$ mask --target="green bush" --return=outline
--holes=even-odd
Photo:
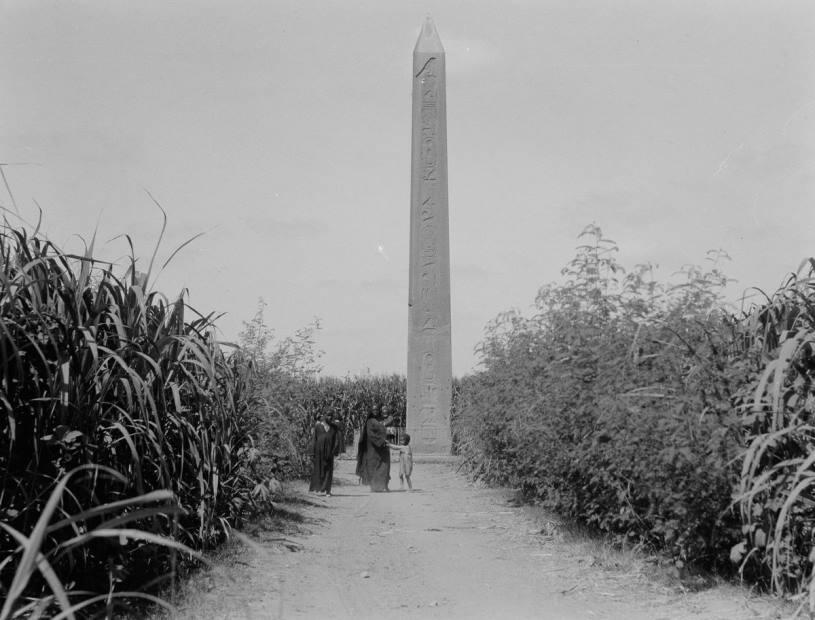
[[[517,485],[529,500],[544,502],[556,510],[621,540],[668,550],[676,560],[710,566],[727,564],[728,551],[740,533],[737,513],[731,507],[731,492],[739,477],[736,461],[741,447],[740,422],[732,403],[756,368],[756,359],[748,354],[741,326],[721,308],[720,292],[726,281],[718,266],[721,255],[712,255],[713,266],[707,271],[687,268],[679,285],[665,285],[654,280],[649,266],[640,266],[627,274],[616,260],[617,245],[603,237],[598,227],[587,227],[575,258],[563,271],[566,283],[542,287],[537,297],[533,316],[526,318],[515,310],[499,316],[488,326],[480,350],[481,370],[463,383],[461,413],[455,418],[461,453],[473,474],[491,482]]]

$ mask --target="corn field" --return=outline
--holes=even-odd
[[[213,318],[188,308],[183,295],[171,300],[149,288],[155,254],[146,273],[138,273],[133,252],[123,276],[93,258],[93,240],[83,256],[66,254],[35,231],[31,235],[6,223],[0,231],[0,351],[2,357],[0,447],[0,578],[3,601],[0,619],[61,611],[110,612],[124,595],[145,597],[179,568],[179,560],[218,544],[250,509],[263,481],[253,477],[251,463],[255,456],[251,437],[255,424],[246,390],[247,372],[238,355],[227,356],[212,336]]]
[[[292,336],[276,340],[264,317],[265,302],[260,298],[253,320],[244,323],[244,329],[239,336],[239,346],[254,370],[249,376],[249,390],[253,396],[254,408],[260,412],[261,423],[257,431],[260,460],[256,468],[278,478],[306,477],[310,471],[312,434],[315,423],[323,414],[339,421],[345,446],[351,442],[355,431],[361,427],[368,414],[382,409],[394,417],[394,426],[404,426],[406,406],[406,378],[402,374],[381,375],[365,374],[340,378],[320,376],[319,352],[316,348],[316,335],[320,328],[319,319],[300,329]]]
[[[269,501],[273,481],[308,474],[313,423],[324,414],[340,420],[346,447],[369,413],[385,410],[399,427],[406,423],[406,380],[403,375],[322,377],[315,348],[318,321],[277,342],[263,318],[263,301],[233,348],[215,341],[215,315],[197,313],[181,295],[172,299],[152,289],[156,250],[144,274],[137,271],[133,248],[123,272],[93,257],[93,239],[82,255],[67,254],[39,234],[6,224],[0,230],[0,593],[0,618],[111,616],[133,602],[166,605],[157,595]],[[478,371],[453,382],[453,443],[473,478],[518,487],[529,501],[540,502],[617,540],[666,554],[681,568],[713,569],[791,596],[815,614],[815,386],[815,261],[809,259],[773,294],[739,313],[723,304],[721,255],[713,253],[709,268],[687,267],[679,284],[659,283],[648,264],[626,272],[616,260],[616,245],[590,226],[574,260],[563,269],[565,284],[541,287],[530,318],[511,310],[487,325]]]
[[[260,392],[266,396],[260,398],[266,405],[266,419],[271,431],[260,435],[261,459],[270,462],[267,468],[270,473],[281,478],[302,477],[307,475],[311,467],[311,444],[314,425],[324,414],[340,421],[341,449],[350,456],[355,454],[356,446],[351,446],[355,431],[360,429],[369,413],[382,410],[394,417],[393,426],[404,426],[406,403],[406,377],[397,375],[388,376],[324,377],[301,378],[274,389],[268,385]]]
[[[740,478],[736,499],[739,505],[744,537],[732,551],[732,558],[742,573],[760,575],[775,591],[797,593],[811,613],[815,613],[815,588],[813,566],[815,557],[815,411],[815,260],[809,258],[780,289],[746,317],[747,330],[763,361],[763,370],[750,385],[751,395],[740,407],[747,443],[742,456]]]
[[[379,376],[373,375],[341,378],[321,377],[305,389],[308,395],[307,408],[316,412],[329,412],[341,421],[346,444],[352,440],[354,431],[360,429],[369,413],[380,411],[393,417],[392,426],[400,427],[405,425],[406,413],[406,378],[402,375]]]

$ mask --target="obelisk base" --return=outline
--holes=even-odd
[[[433,334],[413,334],[409,341],[409,350],[415,348],[418,354],[409,355],[408,377],[415,380],[408,380],[406,432],[410,435],[414,454],[439,455],[450,455],[452,447],[450,417],[452,390],[452,380],[449,374],[438,370],[451,367],[450,350],[450,329],[435,329]]]

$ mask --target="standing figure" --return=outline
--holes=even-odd
[[[315,424],[312,448],[312,457],[313,465],[309,491],[330,495],[331,485],[333,478],[333,468],[334,452],[337,436],[336,429],[329,422],[329,416],[323,415],[319,421]]]
[[[329,428],[326,434],[327,438],[324,447],[324,451],[322,455],[324,470],[323,479],[320,491],[327,496],[331,496],[333,480],[334,460],[339,453],[340,439],[340,421],[326,416],[323,421],[328,424]]]
[[[411,477],[413,466],[412,448],[410,445],[410,434],[404,433],[402,440],[402,445],[389,445],[390,449],[398,450],[400,454],[399,458],[400,464],[399,469],[400,489],[404,489],[405,482],[407,483],[409,491],[412,491],[412,486]]]
[[[358,478],[359,484],[370,484],[367,475],[366,459],[367,439],[367,426],[369,421],[375,417],[375,415],[372,411],[366,418],[362,425],[360,435],[357,446],[356,470],[356,474]]]
[[[388,485],[390,478],[390,451],[386,438],[386,424],[390,422],[390,418],[383,419],[383,415],[381,411],[369,415],[363,428],[358,448],[357,473],[360,477],[362,483],[370,485],[371,492],[385,492],[389,490]]]

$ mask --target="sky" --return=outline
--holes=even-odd
[[[574,255],[581,229],[594,222],[618,245],[621,264],[655,263],[664,281],[686,264],[703,265],[707,250],[722,249],[732,258],[722,267],[735,282],[727,291],[734,302],[750,286],[772,291],[815,250],[815,2],[790,0],[684,2],[660,0],[347,1],[70,1],[0,0],[0,163],[12,194],[0,185],[0,203],[13,221],[35,222],[42,207],[44,233],[67,251],[76,251],[97,232],[96,255],[126,265],[127,245],[119,235],[129,234],[145,268],[158,240],[163,218],[151,195],[169,216],[156,261],[163,262],[182,243],[204,232],[175,256],[153,284],[171,299],[187,288],[189,304],[201,313],[225,313],[217,323],[223,339],[233,341],[264,299],[266,321],[281,339],[319,317],[318,346],[325,375],[406,372],[412,50],[426,16],[431,14],[446,50],[453,372],[460,377],[479,363],[474,350],[491,318],[512,307],[528,312],[540,285],[561,280],[560,271]]]

